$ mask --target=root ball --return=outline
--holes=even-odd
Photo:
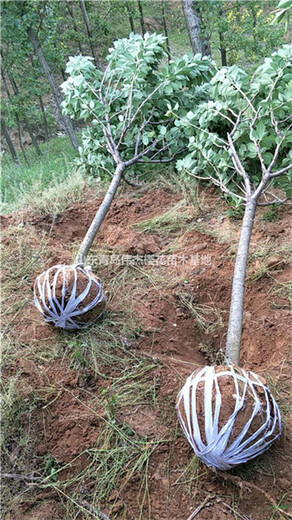
[[[198,457],[208,466],[223,470],[227,470],[239,464],[246,462],[264,452],[281,435],[281,421],[279,409],[269,389],[261,377],[250,371],[246,372],[242,368],[231,366],[209,366],[198,369],[190,375],[182,389],[178,394],[176,408],[180,424],[188,440]]]
[[[70,330],[83,328],[91,324],[100,318],[103,313],[106,304],[106,300],[103,291],[101,282],[88,268],[78,265],[56,265],[39,275],[36,280],[34,286],[34,303],[47,322],[51,322],[57,327]]]

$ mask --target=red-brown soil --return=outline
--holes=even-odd
[[[176,260],[168,264],[166,260],[157,265],[137,265],[137,275],[125,279],[123,288],[109,294],[108,314],[121,311],[130,304],[143,332],[135,343],[122,338],[126,345],[140,355],[160,362],[149,375],[156,383],[157,398],[155,403],[126,406],[117,412],[117,423],[125,422],[136,434],[153,441],[163,439],[151,456],[148,469],[149,494],[140,518],[137,500],[141,487],[141,475],[137,472],[103,504],[103,512],[113,520],[186,520],[208,495],[213,497],[195,517],[199,520],[230,520],[234,518],[247,518],[251,520],[268,520],[278,516],[264,494],[224,479],[200,463],[196,473],[182,473],[194,456],[179,428],[174,409],[177,393],[187,376],[200,365],[220,363],[225,338],[234,261],[234,245],[240,231],[240,221],[230,221],[223,213],[227,208],[213,191],[205,192],[209,206],[208,213],[190,218],[190,227],[179,229],[169,235],[146,234],[135,230],[134,224],[161,214],[177,203],[181,195],[157,188],[135,197],[131,191],[115,200],[102,226],[89,259],[94,271],[104,281],[105,291],[113,276],[123,272],[123,264],[96,265],[98,254],[127,255],[128,259],[136,255],[177,255]],[[77,370],[69,366],[68,352],[48,359],[39,352],[54,348],[54,342],[62,342],[62,333],[43,322],[37,310],[29,301],[12,319],[7,331],[14,348],[12,361],[6,364],[3,371],[4,382],[18,373],[18,390],[27,401],[36,395],[39,401],[29,422],[29,431],[34,443],[33,463],[50,454],[61,466],[77,457],[76,462],[58,475],[60,479],[70,478],[87,466],[88,460],[85,450],[93,447],[103,428],[104,410],[91,404],[100,394],[100,387],[107,388],[116,369],[107,370],[108,379],[87,368]],[[276,502],[291,507],[291,444],[292,426],[288,411],[292,332],[289,303],[285,295],[273,295],[275,280],[282,283],[291,282],[291,261],[278,252],[291,242],[291,211],[282,208],[281,220],[271,223],[260,220],[261,212],[257,215],[251,246],[252,259],[248,268],[241,359],[241,365],[267,378],[284,415],[284,431],[280,441],[261,457],[231,472],[267,491]],[[75,204],[60,215],[33,216],[24,210],[3,218],[3,241],[8,250],[14,246],[20,224],[25,230],[25,238],[33,251],[43,234],[47,238],[46,267],[71,262],[101,200],[92,197],[82,204]],[[64,496],[49,489],[46,494],[31,485],[28,499],[24,493],[4,516],[5,520],[26,520],[73,519],[66,509]],[[273,252],[264,265],[269,267],[259,275],[262,259],[255,254],[266,243]],[[203,311],[209,327],[201,328],[191,311],[192,306]],[[210,234],[217,219],[225,235],[218,238]],[[32,289],[34,278],[39,272],[31,272],[26,282]],[[175,252],[167,252],[175,237],[177,239]],[[84,494],[95,485],[84,482]],[[139,269],[146,273],[142,284]],[[235,516],[233,509],[245,516]],[[81,512],[76,518],[84,519]],[[25,417],[23,427],[28,428]],[[4,282],[8,274],[4,270]]]

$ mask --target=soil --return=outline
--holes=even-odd
[[[137,353],[160,361],[151,374],[156,385],[157,404],[125,407],[117,414],[116,420],[126,422],[134,432],[152,441],[165,438],[151,456],[148,468],[150,515],[146,506],[140,520],[186,520],[208,495],[217,497],[201,509],[195,519],[217,520],[236,518],[234,509],[250,520],[269,520],[274,510],[265,496],[259,491],[227,481],[200,463],[196,473],[182,473],[193,458],[193,452],[179,428],[175,412],[176,397],[187,376],[200,366],[221,362],[225,338],[234,262],[234,245],[240,231],[240,221],[230,221],[224,214],[227,208],[212,189],[203,192],[210,209],[200,217],[195,213],[188,229],[182,228],[167,235],[147,234],[136,231],[134,224],[161,214],[177,203],[181,196],[162,187],[144,193],[128,191],[114,201],[92,249],[89,263],[108,289],[112,275],[123,272],[121,261],[115,260],[115,255],[126,255],[127,259],[144,254],[149,262],[137,267],[148,275],[148,283],[141,284],[138,274],[126,279],[122,290],[109,295],[108,315],[125,307],[125,301],[132,305],[143,332],[134,343],[123,337],[122,342]],[[274,285],[291,282],[291,259],[282,259],[281,247],[291,243],[291,210],[283,208],[279,222],[263,222],[260,210],[257,215],[251,245],[251,253],[257,252],[263,244],[272,246],[277,257],[261,275],[252,277],[259,269],[260,256],[252,255],[248,270],[250,277],[246,290],[241,359],[241,366],[268,379],[284,417],[284,431],[282,437],[262,456],[230,472],[268,492],[276,502],[291,508],[291,445],[292,425],[288,410],[292,334],[290,305],[285,295],[273,295]],[[100,391],[100,387],[106,388],[110,381],[87,368],[76,370],[63,360],[38,356],[35,360],[32,352],[40,347],[52,350],[54,341],[60,341],[60,332],[42,321],[36,308],[29,301],[12,319],[8,329],[11,344],[21,346],[13,360],[3,371],[3,381],[18,373],[18,391],[27,399],[38,395],[38,404],[29,424],[31,435],[35,440],[34,462],[50,454],[62,466],[93,446],[102,429],[102,409],[93,411],[91,404]],[[44,232],[47,240],[47,268],[60,263],[69,264],[101,201],[90,192],[87,202],[74,204],[60,215],[37,216],[25,211],[15,212],[3,219],[3,242],[8,249],[13,247],[20,224],[25,229],[26,239],[35,247]],[[4,520],[39,520],[68,518],[64,498],[56,492],[42,497],[36,486],[21,503],[13,504]],[[137,502],[141,486],[140,474],[136,472],[103,506],[103,512],[118,520],[137,520],[139,516]],[[59,479],[70,478],[89,463],[85,452],[73,465],[60,472]],[[191,310],[197,307],[203,311],[209,327],[202,327]],[[106,265],[99,260],[105,250],[112,260]],[[174,241],[176,246],[170,263],[166,258]],[[26,282],[32,287],[37,272],[32,272]],[[173,443],[166,442],[176,430],[177,434]],[[106,376],[116,373],[114,365]],[[155,280],[161,281],[158,291]]]

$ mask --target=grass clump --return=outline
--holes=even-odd
[[[168,236],[171,234],[179,232],[186,229],[190,226],[191,214],[191,209],[185,206],[185,201],[179,201],[176,205],[171,208],[164,213],[155,217],[141,221],[134,225],[134,227],[137,231],[149,234],[155,234],[159,236],[164,237]]]

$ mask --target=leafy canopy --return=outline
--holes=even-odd
[[[212,76],[213,66],[209,58],[203,58],[199,55],[186,55],[181,58],[176,58],[167,63],[164,46],[165,38],[161,35],[146,33],[144,37],[131,33],[129,38],[117,40],[109,51],[106,70],[102,72],[95,67],[91,58],[82,56],[71,57],[67,65],[68,80],[62,86],[64,96],[63,109],[65,113],[76,119],[82,119],[90,124],[83,132],[80,153],[80,163],[88,170],[94,172],[98,167],[112,172],[114,167],[114,150],[116,149],[124,162],[138,156],[137,162],[167,160],[184,149],[188,141],[185,131],[181,131],[172,118],[167,115],[169,101],[175,101],[178,105],[182,116],[186,115],[190,108],[207,97],[208,83]]]
[[[231,157],[236,153],[245,171],[249,177],[253,190],[259,185],[264,171],[271,167],[271,172],[279,171],[291,164],[292,120],[291,112],[292,90],[292,45],[284,45],[256,69],[252,77],[236,66],[220,69],[210,83],[210,99],[201,103],[182,117],[178,108],[169,111],[176,116],[177,124],[185,128],[188,134],[192,128],[188,146],[189,152],[184,159],[177,162],[180,171],[189,173],[204,180],[212,180],[234,201],[245,201],[245,191],[241,176]],[[270,186],[281,189],[288,198],[292,196],[292,169],[271,179]],[[235,152],[231,154],[230,145],[230,137],[231,133]]]

